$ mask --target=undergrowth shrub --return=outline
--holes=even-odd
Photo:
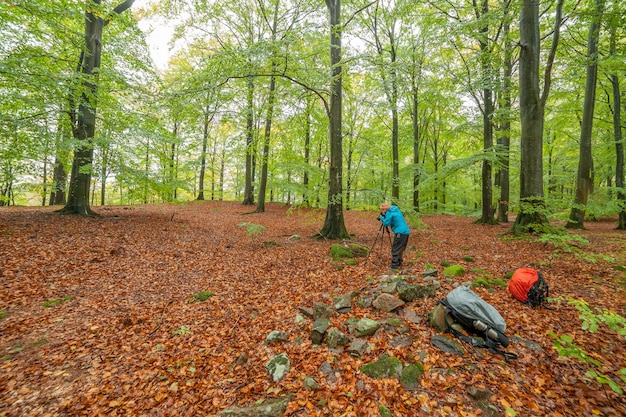
[[[622,381],[622,386],[611,377],[600,372],[605,364],[582,348],[575,344],[572,336],[566,334],[558,335],[551,331],[548,333],[554,340],[553,347],[560,356],[573,357],[578,359],[582,363],[588,365],[586,376],[593,379],[602,384],[606,384],[615,392],[621,395],[624,393],[623,385],[626,384],[626,367],[622,367],[618,372],[618,377]],[[609,330],[615,332],[622,337],[626,339],[626,318],[609,309],[593,309],[586,301],[569,297],[565,297],[566,301],[580,311],[579,317],[582,322],[581,328],[586,331],[593,333],[597,331],[600,325],[606,325]]]

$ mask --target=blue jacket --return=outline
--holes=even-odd
[[[410,229],[407,224],[402,213],[397,206],[393,205],[387,210],[384,216],[381,216],[381,221],[384,226],[390,226],[392,230],[395,234],[410,234]]]

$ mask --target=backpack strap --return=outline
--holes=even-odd
[[[547,299],[549,296],[549,287],[546,282],[541,271],[537,271],[538,280],[529,291],[528,296],[526,303],[527,304],[534,308],[537,307],[542,307],[550,310],[554,310],[556,309],[547,305]]]

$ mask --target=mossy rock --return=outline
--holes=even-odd
[[[408,390],[413,391],[418,389],[420,385],[419,382],[419,377],[424,374],[424,369],[422,364],[416,361],[415,363],[408,365],[402,369],[402,372],[400,377],[400,381],[403,387]]]
[[[457,264],[456,265],[452,265],[445,268],[443,271],[444,276],[449,277],[456,277],[464,275],[466,269],[462,266]]]
[[[330,252],[330,256],[335,260],[339,260],[349,258],[353,258],[354,254],[349,250],[343,246],[339,244],[332,244]]]
[[[367,364],[361,367],[361,372],[375,379],[391,377],[397,377],[400,373],[402,369],[402,365],[399,359],[383,353],[378,361]]]
[[[354,256],[359,257],[365,257],[367,256],[369,252],[369,248],[366,246],[361,244],[355,243],[349,243],[348,245],[348,249]]]
[[[499,278],[492,280],[487,280],[489,279],[483,277],[479,277],[473,282],[472,286],[477,287],[475,286],[480,286],[487,287],[487,288],[496,286],[501,287],[507,287],[508,284],[503,280]]]

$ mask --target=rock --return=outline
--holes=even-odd
[[[411,284],[403,283],[398,285],[398,297],[402,300],[406,302],[410,302],[415,300],[428,297],[434,297],[436,293],[436,289],[435,285],[431,284],[424,285],[418,284]]]
[[[419,378],[424,372],[423,366],[420,362],[415,362],[415,363],[405,366],[402,370],[400,377],[400,381],[402,385],[406,390],[413,391],[418,389],[420,385],[419,382]]]
[[[366,246],[361,244],[352,242],[348,244],[348,249],[354,256],[359,257],[365,257],[368,255],[369,251],[369,247]]]
[[[422,276],[427,277],[432,277],[437,276],[438,272],[438,270],[433,268],[434,269],[429,269],[431,268],[427,269],[423,272],[422,271]]]
[[[340,346],[344,346],[349,343],[349,338],[343,333],[334,327],[328,330],[326,341],[327,346],[331,348],[336,348]]]
[[[523,344],[532,349],[540,352],[544,352],[543,348],[538,343],[530,341],[515,335],[511,335],[513,336],[510,336],[510,339]]]
[[[438,332],[442,333],[447,330],[446,313],[445,306],[439,303],[429,312],[428,317],[430,325]]]
[[[376,298],[373,302],[373,306],[378,309],[386,312],[390,312],[404,305],[404,301],[390,294],[383,293]]]
[[[286,354],[282,353],[276,356],[275,356],[268,361],[265,366],[272,378],[274,382],[280,381],[290,370],[290,363],[289,359]]]
[[[367,341],[362,339],[354,339],[351,343],[348,350],[350,355],[353,357],[360,357],[366,352],[369,347],[369,345]]]
[[[340,260],[346,258],[352,258],[355,256],[354,255],[351,251],[340,244],[333,244],[331,247],[330,251],[330,255],[335,261]]]
[[[247,407],[243,407],[231,406],[221,411],[217,415],[220,417],[278,417],[285,414],[290,398],[288,397],[281,397],[283,398],[265,400],[258,404]]]
[[[443,275],[447,277],[455,277],[462,276],[465,272],[465,268],[461,265],[451,265],[443,270]]]
[[[406,348],[412,345],[415,340],[415,336],[413,336],[409,334],[402,334],[404,335],[399,335],[392,338],[390,342],[390,346],[395,348],[396,347],[400,346],[401,347]]]
[[[355,336],[360,337],[369,336],[373,334],[377,331],[380,326],[379,323],[371,319],[363,318],[358,321],[354,327]]]
[[[345,312],[351,309],[352,303],[353,294],[351,292],[350,294],[346,294],[341,296],[335,297],[333,301],[333,305],[336,310],[340,312]]]
[[[265,340],[266,344],[282,342],[286,341],[288,338],[288,333],[276,330],[272,330],[267,336]]]
[[[298,306],[298,311],[308,318],[314,318],[314,309],[302,306]]]
[[[431,344],[436,347],[445,352],[450,353],[456,354],[460,356],[463,356],[465,352],[463,348],[457,341],[447,337],[439,335],[435,335],[431,337]]]
[[[379,288],[381,292],[391,294],[391,293],[395,293],[397,289],[397,283],[393,282],[385,282],[387,283],[382,283]]]
[[[331,323],[328,319],[324,318],[317,318],[313,324],[311,333],[310,338],[314,344],[318,345],[322,343],[325,333]]]
[[[485,401],[489,399],[493,394],[492,392],[486,389],[477,388],[473,386],[469,388],[467,392],[470,397],[476,401]]]
[[[372,306],[372,303],[373,301],[371,297],[363,296],[362,296],[357,299],[357,303],[360,307],[364,308],[368,308]]]
[[[398,359],[385,353],[380,357],[378,361],[367,364],[361,367],[360,371],[369,376],[376,379],[390,377],[398,377],[402,369],[402,364]]]
[[[336,382],[336,378],[334,370],[329,362],[323,362],[319,369],[320,372],[326,375],[326,380],[330,382]]]
[[[314,304],[313,311],[313,319],[316,320],[320,318],[330,319],[332,317],[333,313],[332,307],[324,303],[318,302]]]
[[[309,376],[306,376],[303,381],[303,385],[306,390],[309,391],[314,391],[320,388],[320,386],[318,382],[313,378]]]
[[[400,314],[406,319],[411,322],[415,324],[420,324],[423,318],[421,316],[417,315],[417,313],[411,309],[406,307],[400,311]]]

